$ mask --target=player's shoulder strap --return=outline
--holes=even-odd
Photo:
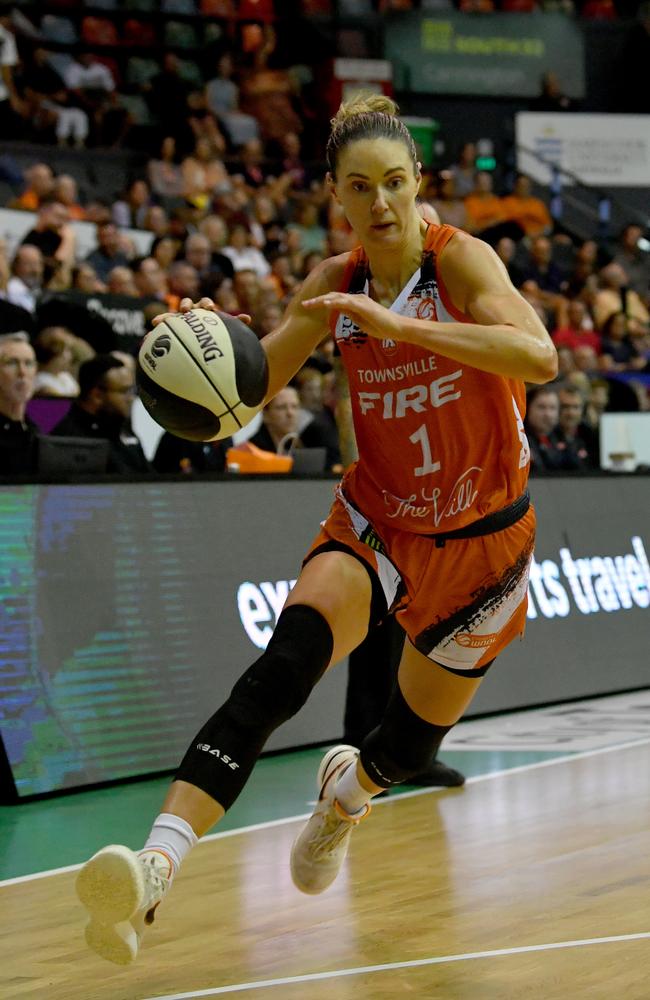
[[[459,230],[458,228],[447,224],[436,225],[432,223],[428,226],[427,233],[425,239],[424,252],[428,251],[437,257],[447,244]]]

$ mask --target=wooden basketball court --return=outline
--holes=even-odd
[[[73,894],[74,871],[6,883],[0,887],[0,995],[7,1000],[158,1000],[232,995],[245,1000],[389,1000],[404,996],[427,1000],[649,1000],[648,961],[650,942],[650,772],[647,740],[473,779],[463,789],[418,793],[377,803],[370,818],[353,835],[350,856],[338,882],[321,897],[304,897],[291,885],[288,862],[290,846],[301,822],[290,821],[206,840],[190,855],[168,899],[162,905],[136,965],[126,968],[113,967],[86,950],[83,940],[83,911]]]

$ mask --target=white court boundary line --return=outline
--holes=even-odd
[[[511,775],[553,766],[604,754],[638,747],[650,744],[650,737],[592,750],[579,752],[555,758],[492,772],[467,778],[465,784],[468,785]],[[309,818],[310,812],[206,835],[201,838],[197,846],[214,840],[277,827]],[[0,881],[0,888],[79,870],[83,863],[29,874]],[[436,794],[450,789],[440,788],[423,788],[390,796],[372,803],[374,808],[401,800],[425,795]]]
[[[277,986],[322,981],[330,979],[406,969],[514,955],[641,940],[650,938],[650,931],[632,934],[568,941],[442,956],[369,966],[356,967],[261,981],[256,981],[181,993],[169,994],[146,998],[146,1000],[193,1000],[197,998],[210,997],[247,990],[270,988]]]

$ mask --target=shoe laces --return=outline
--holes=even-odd
[[[158,903],[169,887],[171,880],[171,864],[164,855],[153,851],[149,853],[140,855],[144,875],[148,914]],[[165,862],[169,867],[166,874],[163,869]]]
[[[333,800],[321,814],[321,825],[310,840],[310,847],[314,858],[319,858],[335,851],[340,844],[349,834],[352,828],[368,815],[371,806],[367,805],[359,816],[348,816],[336,800]]]

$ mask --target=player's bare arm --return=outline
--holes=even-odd
[[[440,254],[439,264],[441,275],[449,291],[455,308],[475,320],[475,324],[435,322],[400,316],[365,296],[331,292],[302,304],[309,309],[325,307],[346,313],[364,332],[376,338],[406,341],[488,372],[535,383],[551,381],[557,375],[557,355],[550,337],[536,313],[512,285],[503,264],[490,246],[473,237],[459,232]]]
[[[321,262],[307,277],[289,304],[277,328],[261,340],[267,356],[269,369],[269,383],[266,401],[272,399],[290,380],[299,370],[327,332],[329,319],[328,308],[323,305],[308,311],[303,308],[303,300],[321,297],[340,285],[347,258],[346,254]]]

